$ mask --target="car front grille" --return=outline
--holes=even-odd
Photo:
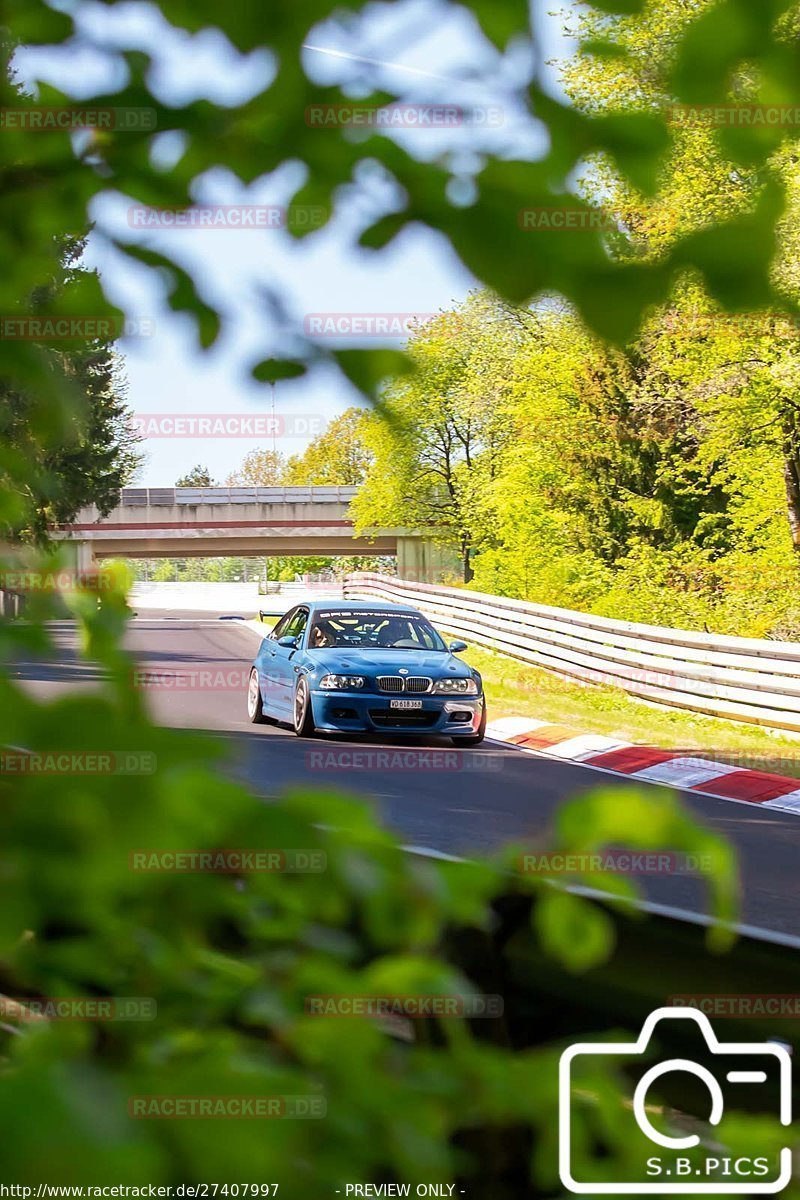
[[[378,676],[377,681],[379,691],[387,693],[399,693],[403,692],[420,694],[429,692],[432,688],[432,679],[427,677]]]

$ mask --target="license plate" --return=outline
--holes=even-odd
[[[410,710],[421,710],[423,706],[422,700],[395,699],[391,699],[389,703],[391,709]]]

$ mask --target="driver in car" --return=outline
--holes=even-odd
[[[336,632],[328,621],[320,620],[313,625],[310,635],[309,641],[309,645],[314,648],[334,647],[337,643]]]
[[[377,631],[376,644],[383,647],[389,647],[393,646],[395,642],[405,639],[408,635],[408,624],[399,620],[393,619],[388,621]]]

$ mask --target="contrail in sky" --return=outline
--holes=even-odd
[[[448,83],[459,82],[454,79],[436,74],[422,69],[354,54],[352,53],[308,44],[304,44],[303,48],[338,58],[400,71]]]

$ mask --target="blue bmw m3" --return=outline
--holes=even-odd
[[[447,645],[422,613],[407,606],[373,601],[324,601],[298,605],[286,613],[263,641],[251,670],[248,688],[248,717],[253,724],[271,720],[291,723],[298,737],[311,737],[316,732],[404,734],[429,734],[450,737],[457,746],[475,746],[483,740],[487,722],[481,675],[454,656],[467,645],[457,640]]]

